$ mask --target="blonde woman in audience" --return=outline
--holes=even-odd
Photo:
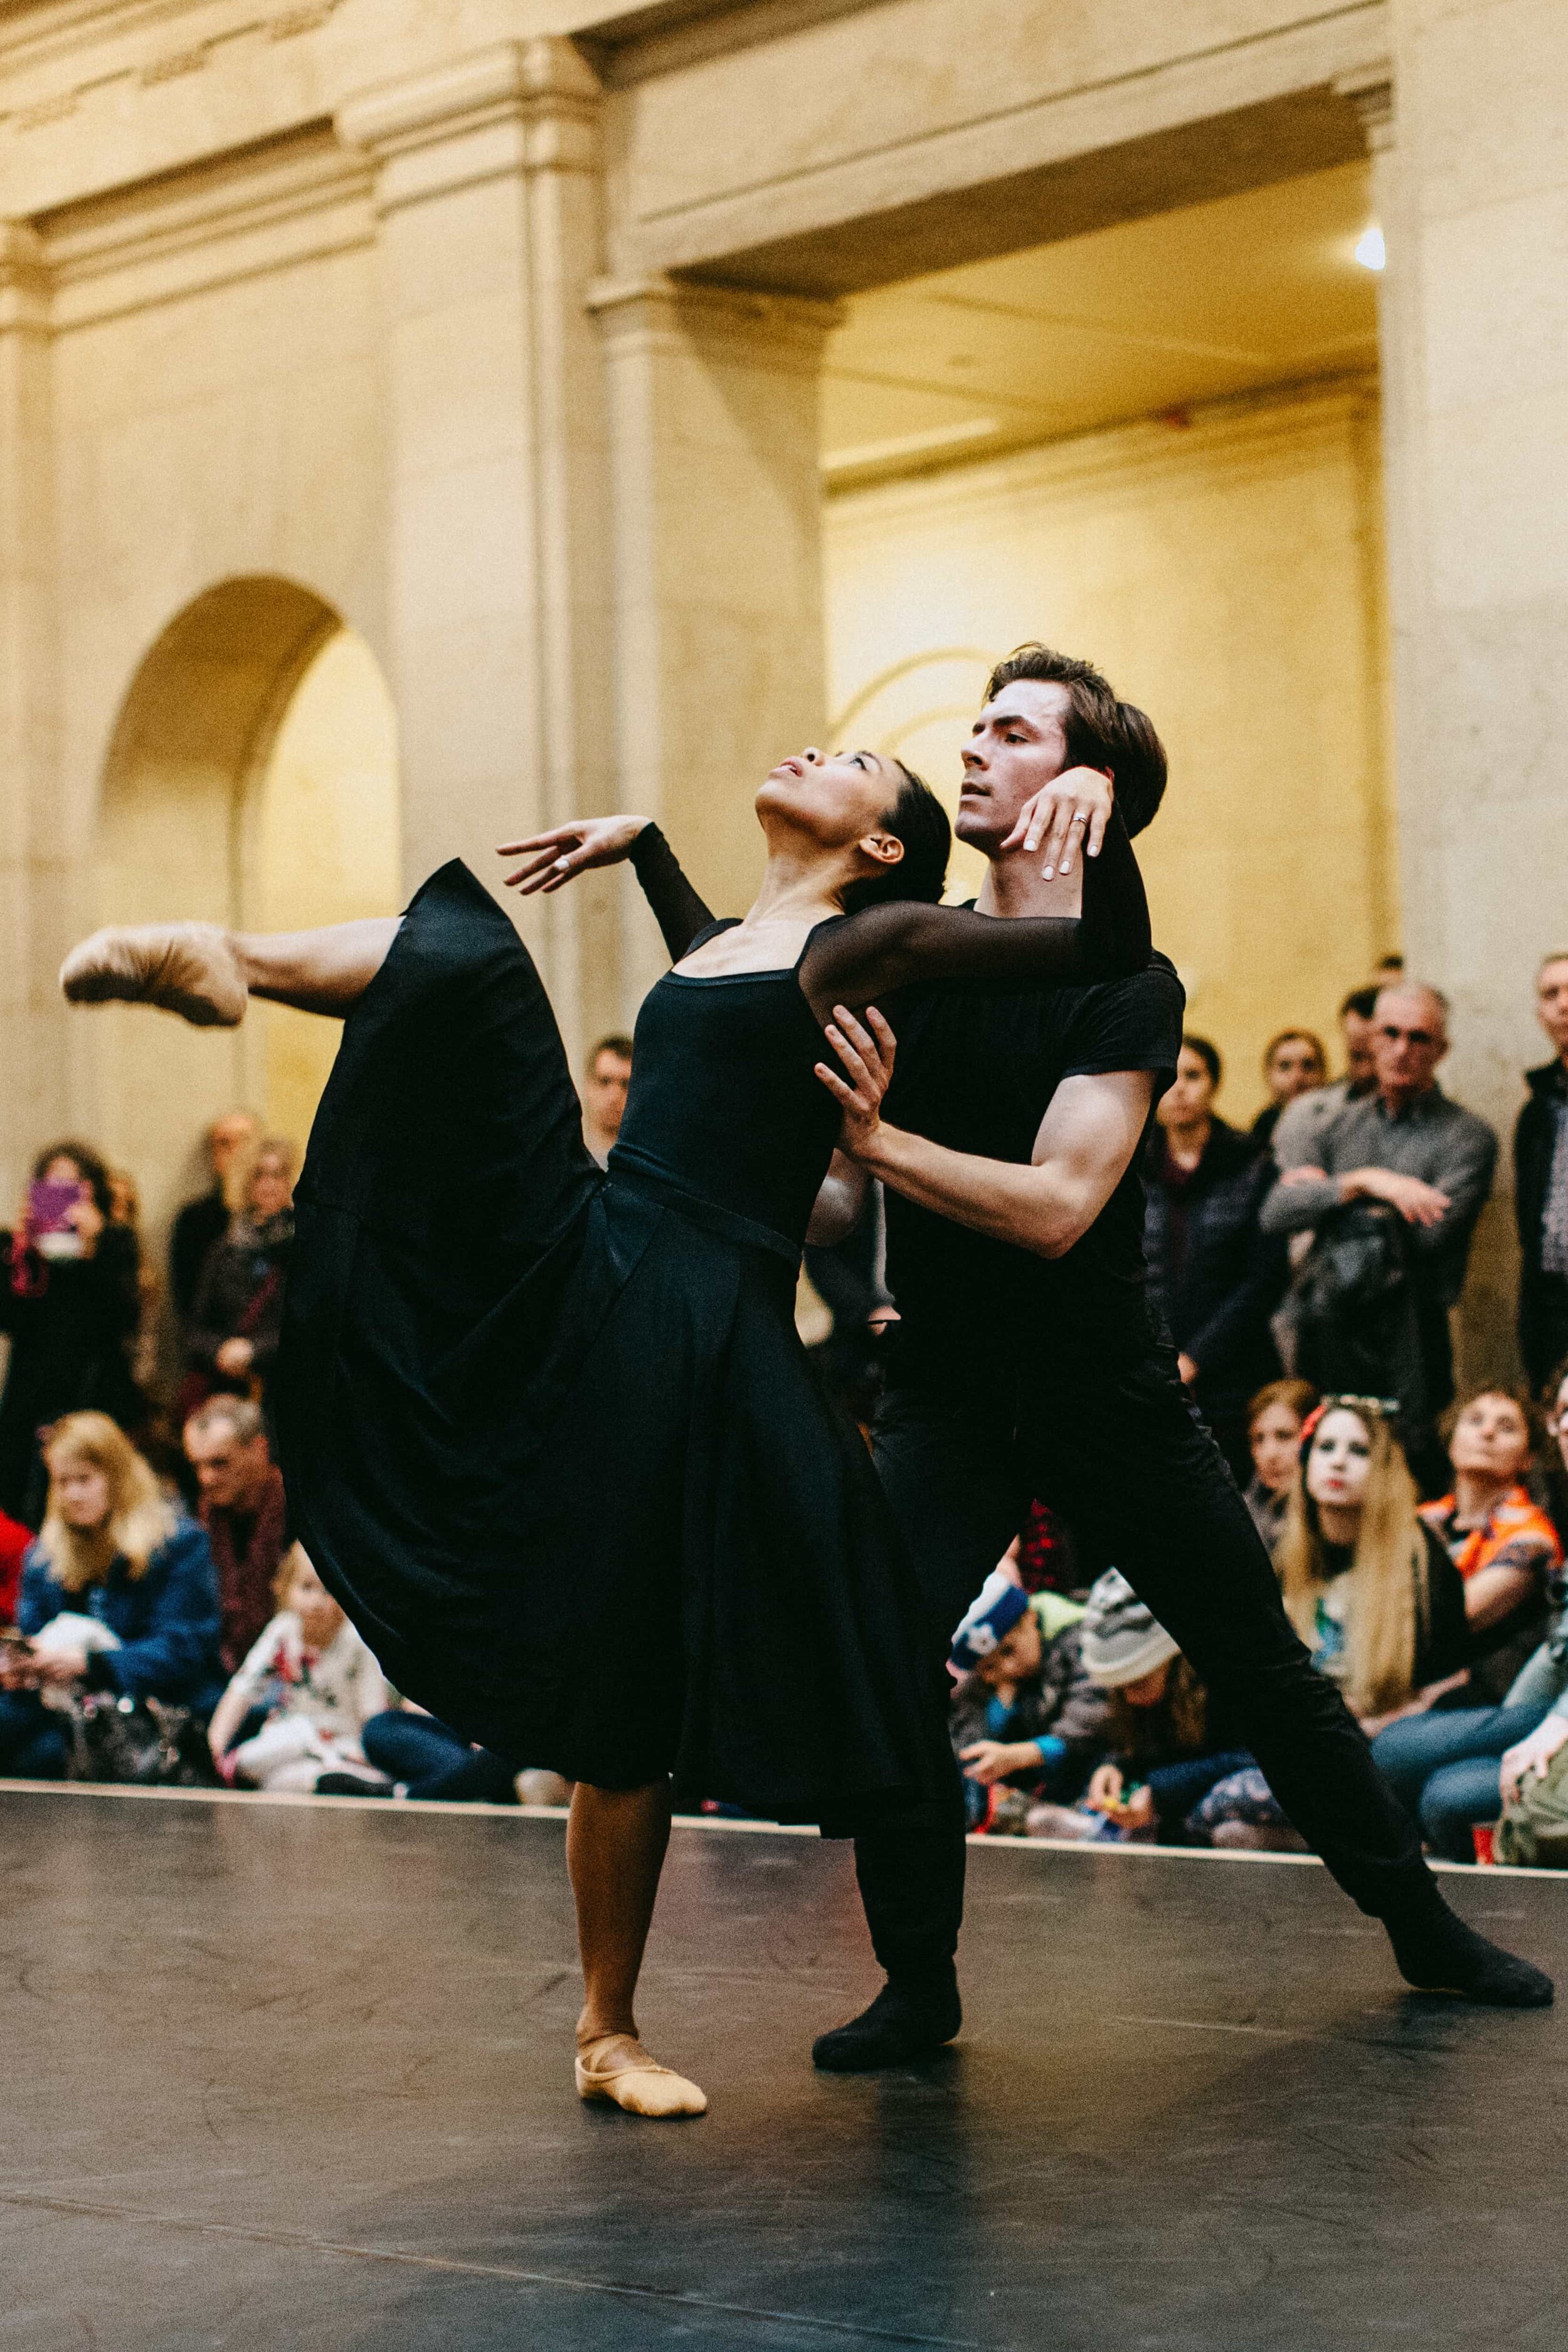
[[[279,1608],[228,1685],[211,1719],[209,1740],[215,1764],[223,1779],[273,1792],[314,1793],[322,1776],[348,1774],[376,1788],[389,1786],[366,1760],[361,1737],[365,1723],[386,1709],[390,1696],[379,1664],[321,1581],[302,1546],[295,1542],[279,1568],[274,1588]]]
[[[25,1643],[6,1646],[0,1667],[0,1771],[58,1779],[64,1770],[67,1742],[58,1717],[44,1705],[44,1694],[104,1690],[132,1700],[156,1699],[205,1715],[220,1689],[217,1594],[206,1536],[163,1492],[150,1465],[108,1414],[83,1411],[56,1423],[44,1447],[49,1490],[43,1527],[25,1562],[16,1622]]]
[[[1369,1736],[1402,1716],[1422,1712],[1466,1680],[1468,1643],[1462,1580],[1441,1543],[1419,1517],[1415,1484],[1384,1402],[1369,1398],[1330,1396],[1305,1425],[1301,1476],[1289,1505],[1276,1559],[1288,1612],[1320,1671],[1335,1682]]]

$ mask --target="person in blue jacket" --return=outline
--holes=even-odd
[[[108,1414],[87,1411],[66,1415],[51,1430],[45,1449],[49,1490],[44,1524],[24,1563],[16,1633],[0,1655],[0,1774],[56,1780],[64,1774],[68,1740],[60,1715],[46,1703],[49,1692],[109,1691],[135,1699],[154,1698],[208,1715],[223,1689],[216,1580],[205,1533],[163,1494],[149,1465]]]

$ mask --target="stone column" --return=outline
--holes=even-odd
[[[49,289],[40,240],[29,225],[0,222],[0,1069],[5,1073],[0,1137],[0,1201],[7,1221],[26,1158],[65,1118],[67,1097],[62,1011],[53,978],[63,946],[63,884],[68,846],[57,798],[58,730],[53,549]]]
[[[1387,252],[1382,313],[1382,364],[1386,416],[1402,880],[1406,944],[1413,968],[1434,978],[1452,997],[1454,1049],[1443,1075],[1447,1089],[1508,1132],[1521,1094],[1517,1073],[1546,1050],[1531,1017],[1533,970],[1544,950],[1568,946],[1568,283],[1561,261],[1568,227],[1568,160],[1557,95],[1568,83],[1568,16],[1555,0],[1390,0],[1394,115],[1373,113],[1373,153]],[[1500,1198],[1484,1223],[1464,1317],[1463,1370],[1484,1378],[1507,1369],[1513,1308],[1509,1216]]]
[[[456,852],[493,884],[500,871],[495,843],[574,814],[604,809],[613,798],[614,748],[605,694],[608,608],[601,357],[584,297],[599,262],[598,82],[570,42],[548,37],[500,46],[426,74],[355,96],[338,111],[340,136],[375,155],[391,454],[389,531],[393,661],[404,766],[405,866],[410,885]],[[620,993],[614,888],[600,881],[528,906],[522,922],[545,972],[571,1052],[619,1015]]]
[[[701,891],[720,913],[743,912],[761,871],[761,843],[751,808],[756,786],[780,755],[820,739],[826,715],[817,385],[826,335],[838,316],[833,304],[656,279],[597,286],[590,299],[603,330],[606,357],[614,513],[616,719],[622,804],[658,815]],[[647,925],[628,919],[628,1005],[663,966]]]

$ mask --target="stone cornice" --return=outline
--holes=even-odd
[[[49,322],[50,288],[42,239],[29,224],[6,220],[0,223],[0,332],[30,329],[46,331]]]
[[[665,341],[672,346],[700,344],[712,355],[743,358],[766,347],[771,367],[796,365],[802,372],[816,372],[826,338],[844,320],[844,306],[835,301],[679,280],[659,273],[634,278],[596,280],[588,289],[585,307],[598,318],[610,343]]]
[[[503,43],[435,69],[363,91],[342,101],[335,120],[342,142],[374,155],[384,168],[378,199],[384,206],[414,201],[500,173],[542,170],[591,171],[598,165],[599,79],[572,43],[552,36]]]

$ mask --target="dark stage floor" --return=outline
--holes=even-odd
[[[1377,2346],[1558,2351],[1568,2215],[1568,2011],[1496,2016],[1403,1993],[1381,1941],[1316,1866],[1002,1847],[973,1854],[965,2042],[946,2060],[883,2079],[818,2078],[805,2061],[813,2031],[855,2008],[872,1986],[845,1851],[802,1836],[692,1828],[677,1831],[647,1979],[644,2025],[654,2049],[705,2083],[713,2112],[697,2124],[646,2126],[575,2101],[568,2066],[577,1992],[558,1820],[362,1805],[198,1801],[0,1790],[5,2005],[0,2345],[33,2352],[659,2352],[678,2347],[819,2352],[836,2341],[1059,2352],[1332,2352]],[[1450,1880],[1462,1910],[1568,1978],[1568,1885],[1499,1873]]]

